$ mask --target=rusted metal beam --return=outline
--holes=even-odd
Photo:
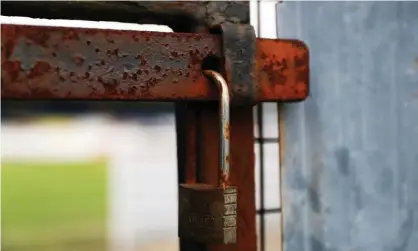
[[[222,41],[219,35],[196,33],[172,33],[106,30],[97,29],[9,25],[3,24],[1,34],[2,57],[1,98],[6,99],[95,99],[171,101],[182,100],[202,101],[217,100],[218,96],[216,90],[202,74],[202,62],[213,57],[222,58]],[[256,88],[255,98],[256,102],[269,101],[300,101],[308,97],[309,71],[308,49],[301,41],[289,40],[258,39],[256,49]]]

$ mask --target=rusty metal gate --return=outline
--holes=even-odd
[[[231,183],[239,188],[237,231],[237,244],[224,246],[214,245],[205,246],[180,239],[180,250],[257,250],[255,215],[280,211],[279,209],[262,209],[255,211],[254,141],[259,142],[261,155],[264,142],[275,139],[263,139],[262,106],[258,107],[259,138],[253,139],[253,106],[261,102],[295,102],[304,100],[309,94],[309,66],[308,48],[302,41],[287,39],[256,39],[254,30],[249,23],[249,2],[231,2],[1,2],[2,15],[49,18],[123,22],[168,25],[175,33],[165,33],[15,25],[2,24],[2,99],[112,100],[174,101],[176,116],[178,171],[179,183],[189,183],[204,182],[208,184],[218,184],[218,120],[217,91],[201,72],[205,69],[211,69],[223,73],[228,82],[232,99],[230,147]],[[263,170],[263,157],[259,166]],[[260,224],[264,224],[263,216]]]
[[[217,117],[216,91],[201,74],[202,69],[215,69],[224,73],[230,84],[235,104],[231,119],[231,151],[232,183],[240,188],[238,215],[238,241],[235,246],[201,245],[180,239],[180,250],[256,250],[257,243],[255,215],[281,210],[255,209],[254,154],[254,140],[261,145],[278,140],[263,138],[261,106],[257,107],[259,138],[253,138],[253,105],[261,102],[280,101],[280,131],[284,226],[283,250],[323,251],[327,250],[414,251],[418,245],[417,214],[417,144],[418,140],[417,117],[417,4],[412,2],[365,3],[351,2],[285,2],[277,6],[279,36],[302,39],[308,42],[312,53],[311,73],[312,87],[309,91],[308,51],[305,45],[294,40],[255,39],[250,27],[248,2],[231,2],[42,2],[2,2],[2,14],[6,15],[167,25],[178,33],[168,34],[64,28],[32,27],[2,25],[2,99],[68,99],[174,101],[176,108],[179,183],[200,181],[215,184],[217,180]],[[303,104],[286,104],[305,99],[310,91],[313,96]],[[256,48],[243,51],[236,48]],[[260,162],[261,171],[264,164],[261,157]]]

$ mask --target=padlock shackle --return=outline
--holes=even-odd
[[[230,98],[228,86],[225,80],[222,75],[212,70],[204,70],[203,73],[207,76],[212,78],[217,85],[220,92],[219,107],[219,115],[220,125],[219,129],[220,143],[220,186],[224,188],[228,185],[229,175],[230,170],[229,161],[230,150],[229,146],[230,128]]]

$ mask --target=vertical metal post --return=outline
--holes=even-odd
[[[230,152],[231,156],[230,163],[230,177],[231,185],[237,186],[239,190],[237,216],[237,243],[229,245],[201,245],[180,239],[180,251],[191,251],[204,250],[212,251],[227,250],[254,251],[257,249],[255,221],[256,214],[255,205],[254,150],[253,107],[240,107],[231,109],[230,120]],[[192,182],[197,181],[217,185],[219,174],[219,139],[218,135],[219,125],[219,121],[218,106],[217,102],[196,103],[188,102],[176,103],[176,122],[178,153],[179,182]],[[233,13],[237,16],[242,14]]]

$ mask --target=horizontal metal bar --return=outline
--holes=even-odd
[[[2,55],[1,98],[6,99],[96,99],[168,101],[185,100],[218,100],[217,89],[202,75],[202,61],[222,56],[221,36],[206,34],[170,33],[135,31],[124,31],[78,28],[49,27],[2,24]],[[257,101],[301,101],[308,96],[309,71],[308,66],[308,49],[302,42],[295,40],[283,40],[257,39]]]
[[[260,209],[256,210],[256,214],[268,214],[277,213],[281,213],[281,208],[274,208],[270,209]]]

